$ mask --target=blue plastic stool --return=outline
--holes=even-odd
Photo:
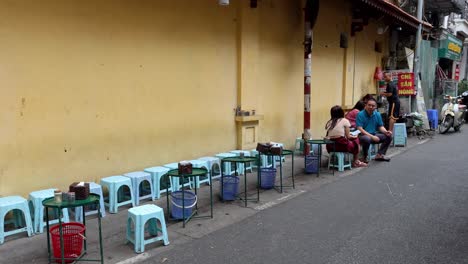
[[[136,253],[140,253],[144,252],[144,248],[147,244],[163,240],[164,246],[169,245],[169,241],[165,221],[163,209],[153,204],[149,204],[131,208],[128,210],[128,214],[126,236],[126,240],[134,244],[134,249]],[[156,236],[145,240],[145,225],[149,220],[148,231],[152,236]],[[157,220],[161,223],[161,227],[160,230],[157,226]],[[156,235],[159,230],[163,234],[160,236]],[[134,226],[134,230],[132,230],[131,225],[133,221]]]
[[[100,196],[100,209],[101,217],[105,217],[106,213],[105,212],[104,199],[101,185],[98,184],[93,182],[89,182],[89,188],[90,188],[89,192]],[[75,221],[78,222],[82,222],[83,220],[82,212],[83,208],[82,206],[75,208]],[[96,210],[91,211],[85,212],[85,216],[92,215],[92,214],[96,214],[99,212]]]
[[[352,161],[351,155],[353,154],[341,152],[330,152],[329,155],[328,165],[328,169],[333,168],[337,168],[339,172],[343,172],[345,168],[347,168],[351,169],[352,168],[351,159]]]
[[[202,160],[190,160],[189,162],[192,164],[193,168],[202,168],[207,169],[208,173],[205,179],[200,179],[200,176],[196,176],[196,187],[195,185],[195,181],[194,183],[191,177],[190,180],[191,188],[197,187],[195,188],[200,188],[200,184],[205,183],[211,184],[209,176],[210,170],[210,165],[208,161]]]
[[[132,172],[124,174],[122,175],[129,178],[130,178],[132,182],[133,191],[134,195],[135,205],[139,206],[139,201],[142,200],[150,198],[153,202],[154,200],[154,190],[151,175],[150,173],[142,171],[135,171],[137,172]],[[140,186],[144,181],[148,182],[148,183],[150,187],[150,194],[142,196],[140,196]]]
[[[202,157],[197,160],[200,160],[207,161],[209,165],[210,169],[209,170],[212,175],[212,179],[216,179],[221,177],[221,163],[219,158],[215,157]]]
[[[436,109],[429,109],[425,111],[427,111],[428,119],[428,120],[430,124],[430,128],[433,129],[437,129],[438,125],[438,110]]]
[[[178,191],[181,187],[182,189],[182,184],[180,184],[179,177],[170,177],[171,181],[171,192],[173,192]],[[174,169],[178,169],[178,163],[169,163],[162,166],[165,167],[171,170]],[[189,181],[185,183],[184,182],[183,187],[191,187],[190,181]]]
[[[163,177],[169,170],[169,168],[164,167],[160,166],[156,166],[156,167],[145,168],[144,171],[150,173],[152,178],[154,193],[154,198],[152,199],[159,199],[162,193],[166,192],[166,188],[161,189],[161,181],[164,180]],[[172,188],[172,184],[169,188],[170,189]]]
[[[34,209],[34,217],[33,215],[34,223],[34,228],[36,233],[43,233],[44,228],[45,224],[44,217],[44,208],[42,204],[42,201],[48,198],[54,197],[54,189],[45,189],[47,190],[34,191],[29,194],[29,199]],[[62,218],[62,222],[69,222],[69,218],[68,209],[62,209],[63,216]],[[49,220],[49,224],[58,223],[58,218],[54,220]]]
[[[4,244],[4,238],[7,236],[12,235],[23,232],[27,232],[29,237],[34,233],[30,212],[27,200],[22,197],[18,196],[11,196],[5,197],[0,198],[0,244]],[[23,212],[25,221],[27,226],[21,228],[17,228],[13,230],[5,232],[4,227],[5,223],[4,220],[7,213],[12,210],[18,210]],[[19,219],[15,219],[15,222],[19,222]],[[15,217],[19,217],[17,214]]]
[[[112,176],[101,179],[100,183],[102,187],[107,187],[109,194],[109,203],[104,202],[105,205],[109,207],[109,213],[118,213],[118,207],[124,205],[128,204],[132,204],[132,206],[135,206],[135,201],[134,196],[131,179],[130,178],[118,175],[119,176]],[[121,187],[126,186],[130,189],[130,199],[126,201],[118,202],[118,193]]]

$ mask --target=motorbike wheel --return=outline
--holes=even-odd
[[[463,113],[458,120],[458,124],[459,122],[458,126],[454,127],[455,131],[460,132],[462,127],[465,123],[465,113]]]
[[[445,134],[453,125],[453,121],[454,123],[453,117],[449,115],[447,115],[442,121],[440,125],[439,126],[439,133],[441,134]]]

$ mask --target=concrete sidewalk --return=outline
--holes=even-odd
[[[217,230],[236,223],[259,212],[321,186],[351,175],[357,173],[366,168],[356,168],[342,172],[335,172],[334,176],[326,168],[327,157],[322,158],[322,171],[319,178],[314,174],[304,174],[304,157],[295,155],[294,159],[295,189],[289,188],[283,188],[283,194],[274,189],[270,190],[261,190],[259,202],[248,201],[248,206],[244,207],[244,201],[221,202],[219,198],[220,187],[219,182],[215,181],[213,187],[214,215],[213,219],[207,218],[193,219],[182,229],[182,222],[174,222],[166,220],[169,235],[170,245],[164,247],[161,241],[147,245],[143,254],[136,254],[133,249],[133,244],[126,244],[125,236],[127,220],[127,210],[131,207],[122,207],[117,214],[107,214],[102,220],[102,232],[105,263],[136,263],[144,259],[153,258],[155,263],[162,263],[166,261],[158,257],[160,252],[188,243]],[[38,234],[28,238],[25,232],[17,235],[7,237],[4,244],[0,246],[0,263],[47,263],[47,252],[46,233]],[[95,259],[99,257],[97,223],[96,217],[87,217],[87,224],[88,258]],[[199,215],[209,215],[209,186],[203,185],[199,191]],[[407,147],[390,147],[387,156],[392,157],[413,147],[426,142],[431,139],[419,140],[415,137],[409,137]],[[289,156],[283,166],[283,185],[291,185],[291,157]],[[256,198],[255,183],[256,171],[254,174],[248,173],[248,193],[250,198]],[[146,201],[140,204],[154,203],[166,211],[166,196],[164,195],[156,202]],[[378,166],[379,162],[371,161],[368,166]],[[239,189],[243,190],[243,178]],[[277,185],[280,180],[277,173]]]

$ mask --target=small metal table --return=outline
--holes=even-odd
[[[198,206],[196,202],[195,209],[189,217],[185,218],[185,199],[184,195],[183,186],[181,187],[182,191],[182,215],[183,227],[184,229],[187,222],[194,218],[206,218],[208,217],[213,218],[213,209],[212,186],[212,174],[207,172],[209,170],[202,168],[192,168],[192,173],[188,174],[179,173],[179,169],[172,169],[165,174],[168,176],[166,179],[166,192],[168,195],[166,195],[167,209],[168,215],[168,219],[172,219],[171,217],[169,205],[169,194],[168,186],[169,177],[179,177],[179,182],[185,182],[186,179],[193,179],[195,184],[194,189],[195,195],[197,195],[197,182],[198,176],[203,176],[208,175],[210,184],[209,183],[210,191],[210,216],[194,216],[198,214]]]
[[[222,159],[221,162],[221,166],[223,169],[223,165],[225,162],[234,163],[235,165],[235,174],[237,177],[238,173],[238,168],[237,164],[239,163],[243,163],[244,164],[243,169],[244,167],[243,173],[244,171],[244,197],[245,207],[247,207],[247,200],[253,200],[258,202],[260,200],[259,198],[260,194],[259,185],[260,181],[258,172],[257,174],[257,199],[247,199],[247,180],[246,169],[247,163],[258,161],[260,165],[260,157],[255,157],[245,156],[243,157],[239,156],[235,156],[237,157],[227,157]],[[221,175],[221,196],[223,196],[223,191],[224,173],[222,169]],[[240,196],[238,197],[242,200]]]
[[[317,154],[318,156],[318,163],[319,161],[317,172],[317,177],[319,177],[320,173],[321,164],[322,150],[322,145],[332,144],[333,146],[333,152],[335,152],[335,141],[333,141],[329,139],[314,139],[310,140],[307,140],[307,143],[314,145],[313,144],[319,145],[318,148]],[[335,171],[333,168],[332,170],[333,176]]]
[[[290,187],[295,188],[294,175],[294,152],[290,150],[283,149],[281,154],[278,155],[270,153],[260,153],[260,151],[258,155],[261,160],[261,155],[264,155],[272,158],[272,166],[275,167],[275,158],[279,156],[280,168],[280,184],[279,186],[275,185],[274,187],[278,192],[278,188],[279,188],[279,192],[283,193],[283,188],[286,187]],[[292,185],[283,185],[283,175],[282,170],[283,166],[282,157],[287,155],[291,155],[292,159],[291,173],[292,181]],[[258,174],[259,172],[259,178],[261,181],[261,169],[260,167]]]
[[[54,198],[45,199],[42,203],[45,208],[46,217],[47,237],[48,259],[48,263],[51,263],[52,260],[55,261],[61,260],[61,263],[66,263],[71,261],[91,261],[104,263],[102,242],[101,227],[100,199],[99,195],[93,194],[89,194],[88,198],[83,200],[76,200],[73,202],[69,202],[65,201],[61,202],[56,202]],[[82,257],[86,254],[87,250],[87,242],[84,238],[84,250],[81,255],[76,258],[72,258],[72,259],[64,257],[64,243],[62,225],[62,209],[69,208],[73,208],[83,206],[93,205],[94,203],[97,207],[98,214],[99,245],[100,251],[100,259],[83,259]],[[49,227],[49,217],[48,208],[52,208],[58,211],[59,227],[60,238],[61,258],[52,257],[51,252],[50,240]],[[82,210],[83,218],[83,225],[86,227],[86,219],[85,214],[85,210]],[[86,228],[85,227],[84,233],[85,238],[86,236]]]

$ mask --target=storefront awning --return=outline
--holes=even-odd
[[[415,17],[409,14],[403,10],[399,7],[385,0],[359,0],[361,1],[395,19],[404,24],[412,27],[417,29],[419,25],[420,21]],[[428,32],[432,29],[432,25],[426,22],[422,21],[423,30]]]

